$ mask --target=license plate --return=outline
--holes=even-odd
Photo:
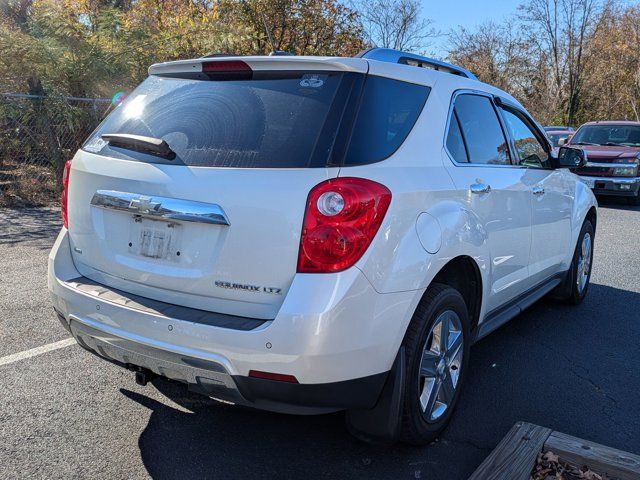
[[[586,178],[582,177],[581,180],[584,184],[593,189],[595,186],[595,180],[590,178]]]
[[[135,217],[132,226],[129,244],[129,252],[143,257],[155,259],[177,260],[178,250],[178,241],[179,225],[175,223],[158,221]]]

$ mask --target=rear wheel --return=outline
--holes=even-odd
[[[458,400],[465,376],[469,358],[470,336],[469,316],[464,299],[458,291],[445,285],[436,284],[430,287],[416,311],[409,327],[403,343],[406,353],[406,374],[401,437],[404,442],[419,445],[427,444],[435,440],[450,420]]]

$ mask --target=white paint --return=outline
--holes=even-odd
[[[67,339],[45,345],[0,358],[0,366],[6,365],[30,358],[59,349],[67,347],[76,343],[75,338],[67,338]]]

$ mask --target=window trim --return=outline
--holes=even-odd
[[[500,168],[528,168],[521,165],[513,163],[514,155],[511,138],[507,130],[502,116],[497,107],[495,100],[496,96],[490,93],[484,91],[469,89],[460,89],[453,92],[449,107],[445,128],[443,147],[449,159],[455,167],[462,167],[466,168],[471,167]],[[463,163],[456,161],[447,147],[447,140],[452,116],[454,113],[455,102],[458,96],[467,94],[485,97],[489,99],[496,115],[499,124],[506,141],[509,153],[509,164],[488,164],[467,162]],[[467,150],[467,157],[470,159],[465,137],[463,132],[463,141]]]

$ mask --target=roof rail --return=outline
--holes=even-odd
[[[356,57],[386,62],[402,64],[424,68],[431,68],[435,70],[449,73],[471,79],[477,80],[476,76],[466,69],[448,63],[414,54],[397,50],[385,48],[370,48],[359,53]]]

